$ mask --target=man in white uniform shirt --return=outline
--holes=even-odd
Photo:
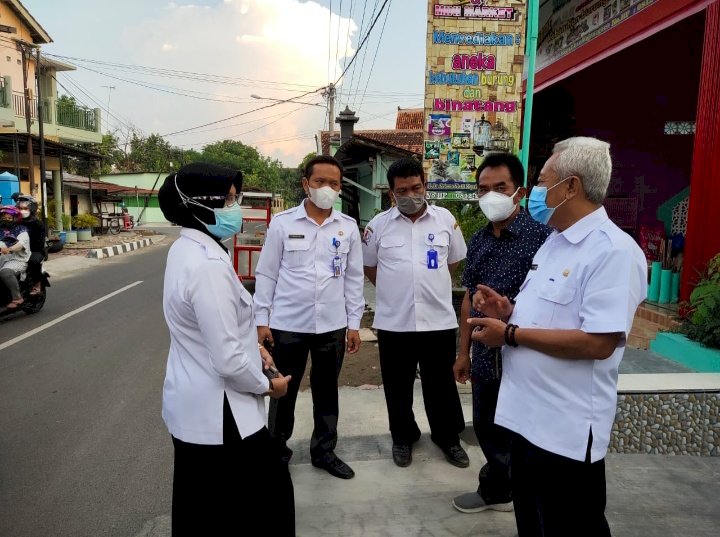
[[[365,230],[363,240],[363,258],[366,276],[376,287],[376,309],[373,327],[377,329],[381,370],[393,444],[393,460],[400,468],[411,465],[412,445],[419,439],[421,434],[413,413],[413,387],[419,362],[424,403],[430,426],[432,441],[442,449],[448,461],[457,467],[468,467],[469,460],[459,441],[459,434],[464,428],[464,420],[452,369],[455,361],[457,318],[452,305],[451,277],[457,265],[466,256],[466,245],[455,218],[446,209],[428,205],[425,199],[425,177],[421,163],[411,157],[397,161],[390,166],[387,176],[392,198],[396,206],[372,219]]]
[[[612,166],[608,144],[594,138],[576,137],[557,144],[529,198],[528,208],[534,218],[556,229],[535,256],[532,267],[513,304],[490,288],[479,286],[474,298],[474,307],[489,317],[469,320],[476,327],[471,338],[488,346],[504,345],[503,370],[495,423],[514,432],[511,459],[512,485],[519,536],[610,536],[610,530],[605,515],[606,494],[604,460],[616,411],[618,370],[637,307],[646,298],[647,266],[644,255],[633,239],[610,221],[602,204],[607,192]]]
[[[360,345],[359,331],[361,318],[364,311],[362,253],[357,222],[352,218],[333,209],[341,189],[343,169],[340,162],[330,156],[318,156],[309,161],[304,171],[303,187],[308,197],[297,207],[280,213],[273,218],[256,268],[255,318],[260,344],[271,344],[273,358],[279,371],[292,377],[287,396],[270,404],[269,430],[284,448],[288,462],[293,452],[285,445],[293,433],[295,404],[310,352],[312,357],[310,381],[312,391],[314,428],[310,446],[312,464],[337,477],[347,479],[354,477],[354,471],[334,454],[337,442],[338,392],[337,382],[344,358],[346,337],[348,354],[356,354]]]

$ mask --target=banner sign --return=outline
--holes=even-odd
[[[477,199],[475,171],[486,155],[492,152],[517,152],[522,114],[522,78],[525,44],[526,2],[517,0],[429,0],[426,52],[424,164],[428,180],[428,199],[467,200]]]
[[[538,47],[536,71],[541,70],[554,62],[647,8],[660,0],[553,0],[540,6]]]

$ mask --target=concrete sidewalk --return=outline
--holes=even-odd
[[[340,480],[310,466],[308,454],[312,406],[309,392],[300,393],[296,415],[295,435],[289,445],[295,452],[291,466],[296,493],[297,517],[297,533],[299,537],[322,536],[404,537],[415,536],[514,536],[516,531],[513,513],[488,512],[476,514],[461,514],[450,505],[453,496],[476,489],[477,473],[485,461],[469,430],[464,435],[463,442],[471,458],[471,468],[457,469],[445,461],[440,450],[431,443],[419,388],[416,386],[415,401],[416,417],[424,435],[414,450],[412,466],[405,469],[396,467],[392,461],[383,390],[341,389],[340,441],[336,452],[356,470],[356,477],[348,481]],[[715,537],[720,526],[720,458],[681,456],[639,455],[609,455],[607,460],[608,502],[607,515],[614,536]],[[471,419],[470,395],[461,395],[466,420]]]

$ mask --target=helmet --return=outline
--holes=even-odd
[[[22,220],[22,216],[20,210],[13,206],[2,206],[0,209],[0,223],[7,225],[8,224],[14,225],[19,224]]]
[[[35,214],[38,208],[37,200],[33,196],[24,194],[14,194],[13,198],[16,202],[16,207],[21,208],[26,208],[30,211],[31,215]]]

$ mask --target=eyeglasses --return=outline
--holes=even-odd
[[[239,193],[240,194],[229,194],[225,196],[198,196],[190,197],[189,199],[200,201],[217,201],[224,200],[224,206],[227,208],[234,206],[235,204],[240,205],[242,204],[243,194]]]

